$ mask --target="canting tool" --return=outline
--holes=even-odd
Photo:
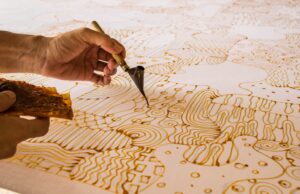
[[[132,68],[129,67],[125,61],[120,55],[116,54],[112,54],[112,56],[115,60],[121,67],[125,72],[129,73],[130,76],[133,81],[141,93],[144,97],[147,103],[147,104],[149,108],[149,103],[144,91],[144,68],[143,66],[139,66]],[[101,33],[105,33],[100,26],[96,21],[92,21],[92,24],[95,29],[99,32]]]

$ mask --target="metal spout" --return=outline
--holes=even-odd
[[[138,67],[128,69],[127,71],[129,74],[131,78],[132,79],[139,90],[144,97],[147,103],[148,108],[149,107],[149,103],[144,91],[144,67],[142,66],[136,66]]]

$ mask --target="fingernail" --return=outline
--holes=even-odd
[[[6,95],[11,99],[16,99],[16,96],[14,92],[10,91],[4,91],[1,93]]]

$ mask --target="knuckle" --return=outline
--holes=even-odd
[[[78,31],[81,36],[86,36],[87,33],[89,33],[90,29],[86,27],[82,27],[84,28],[79,28],[79,30]]]
[[[85,33],[89,31],[89,28],[85,27],[81,28],[80,27],[80,31],[83,33]]]
[[[105,45],[110,47],[114,46],[114,43],[112,39],[111,39],[109,35],[105,34],[103,34],[104,43],[107,44]]]
[[[102,34],[103,38],[109,41],[112,41],[112,39],[109,35],[105,34]]]

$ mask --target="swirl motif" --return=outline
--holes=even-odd
[[[287,153],[287,157],[293,160],[293,164],[299,166],[300,166],[300,148],[298,147],[297,147],[290,149]]]
[[[300,181],[300,167],[298,166],[290,166],[292,167],[288,167],[286,171],[286,174],[293,179],[298,180],[296,181]]]
[[[268,151],[276,151],[280,149],[280,148],[279,144],[273,141],[263,140],[259,140],[261,141],[258,141],[255,145],[256,148]]]
[[[250,192],[251,194],[266,193],[279,194],[283,194],[283,193],[280,189],[280,188],[270,183],[264,182],[260,182],[255,184],[250,188]]]
[[[136,124],[138,125],[129,125],[123,126],[117,129],[118,132],[122,133],[132,139],[132,144],[136,146],[141,146],[145,147],[154,148],[158,146],[162,143],[163,143],[167,136],[166,132],[165,131],[150,125],[140,125]]]

